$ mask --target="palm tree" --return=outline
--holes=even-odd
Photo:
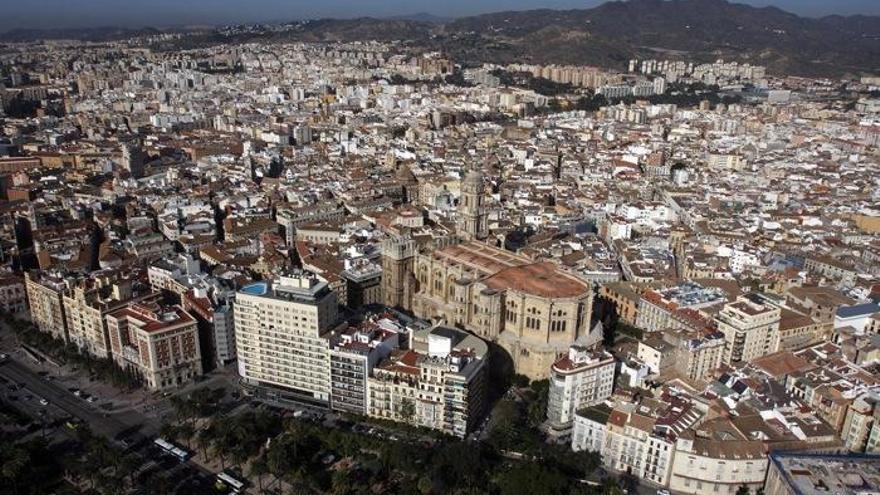
[[[128,479],[129,484],[133,486],[134,484],[134,475],[138,467],[140,466],[142,462],[139,458],[132,454],[128,454],[120,458],[118,464],[119,472],[123,473],[123,476]]]
[[[2,468],[0,466],[0,475],[12,484],[14,493],[18,493],[18,485],[21,477],[26,467],[31,461],[29,453],[20,447],[15,446],[10,448],[5,448],[2,454],[3,460]]]
[[[257,476],[259,491],[262,492],[263,490],[263,477],[268,471],[268,466],[263,456],[259,456],[251,463],[249,476]]]
[[[178,438],[179,432],[179,428],[172,423],[164,423],[160,428],[160,436],[168,441],[173,442]]]
[[[186,423],[177,427],[177,437],[185,441],[188,449],[192,449],[191,442],[193,437],[195,433],[195,428],[190,424]]]
[[[411,424],[416,414],[415,405],[412,400],[405,398],[401,401],[399,412],[401,418],[405,423]]]
[[[207,462],[211,460],[208,454],[212,443],[214,439],[214,429],[210,426],[199,432],[196,436],[196,443],[198,447],[202,449],[203,456]]]

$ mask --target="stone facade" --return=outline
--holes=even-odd
[[[528,258],[477,242],[468,242],[417,254],[414,268],[419,290],[413,298],[412,310],[418,316],[462,327],[486,339],[496,341],[511,354],[516,371],[533,379],[547,378],[552,364],[580,337],[589,333],[593,295],[591,286],[575,276],[564,272],[551,263],[534,262]]]

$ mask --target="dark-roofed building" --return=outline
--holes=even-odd
[[[809,454],[782,452],[774,452],[769,455],[770,463],[764,490],[765,495],[825,495],[831,493],[837,495],[860,495],[880,493],[880,456],[848,454],[843,455]]]

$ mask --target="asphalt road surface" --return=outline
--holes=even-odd
[[[97,407],[97,403],[91,404],[82,399],[75,396],[68,390],[58,385],[53,381],[48,381],[29,368],[8,357],[0,363],[0,375],[14,383],[22,384],[30,391],[88,425],[94,433],[111,438],[123,431],[137,425],[145,425],[145,418],[135,410],[116,414],[104,411]]]

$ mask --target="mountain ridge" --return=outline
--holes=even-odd
[[[622,69],[630,58],[684,58],[698,62],[712,61],[720,58],[766,66],[771,74],[837,77],[880,72],[880,16],[854,15],[849,16],[833,15],[817,18],[801,17],[773,6],[759,7],[719,0],[615,0],[588,9],[504,11],[457,18],[444,22],[432,14],[416,14],[384,18],[320,19],[293,22],[288,31],[226,35],[211,33],[203,35],[203,44],[246,41],[280,42],[293,40],[319,42],[375,40],[380,41],[402,40],[417,48],[442,51],[463,65],[477,65],[486,62],[591,65]],[[103,41],[113,36],[113,30],[106,28],[100,32]],[[156,29],[142,28],[147,33]],[[10,41],[4,34],[0,39]]]

